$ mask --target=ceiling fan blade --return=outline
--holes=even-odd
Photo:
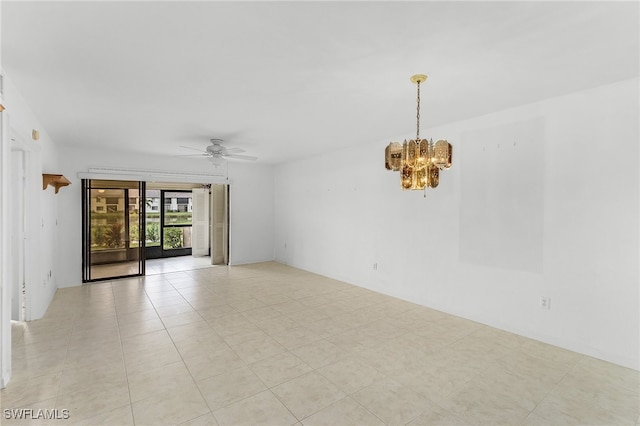
[[[201,153],[199,154],[194,154],[178,155],[175,157],[206,157],[210,156],[206,153]]]
[[[257,160],[257,157],[250,156],[244,155],[232,154],[228,154],[230,155],[224,155],[225,157],[239,159],[253,161]]]
[[[185,146],[179,146],[182,148],[193,150],[197,151],[202,153],[204,151],[201,149]]]
[[[231,154],[235,154],[245,152],[245,150],[241,148],[233,147],[235,148],[226,148],[226,153]]]

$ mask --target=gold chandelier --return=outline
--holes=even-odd
[[[433,140],[420,139],[420,85],[427,79],[427,75],[419,74],[411,76],[410,80],[417,85],[417,103],[416,126],[417,132],[415,140],[405,140],[403,144],[392,142],[385,148],[385,166],[387,170],[401,171],[401,185],[404,190],[424,190],[437,187],[439,183],[439,171],[443,169],[449,169],[452,161],[452,146],[445,140],[438,140],[434,145]]]

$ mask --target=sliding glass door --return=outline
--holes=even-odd
[[[82,180],[83,192],[83,282],[133,276],[144,275],[144,251],[145,231],[144,220],[145,204],[142,196],[145,192],[145,182],[127,181],[93,180],[86,179]]]
[[[83,282],[145,275],[145,260],[192,255],[197,256],[211,256],[211,264],[227,264],[229,240],[228,227],[228,185],[206,185],[195,183],[149,182],[82,179]]]

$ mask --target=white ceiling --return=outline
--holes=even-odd
[[[2,67],[56,143],[175,155],[190,154],[179,145],[205,148],[210,138],[223,138],[226,146],[243,148],[262,162],[273,163],[329,151],[347,145],[369,143],[378,144],[415,135],[415,86],[408,81],[411,74],[424,73],[430,75],[422,90],[422,136],[438,138],[446,135],[430,135],[429,127],[629,78],[639,75],[638,2],[212,2],[147,2],[20,2],[2,1]]]

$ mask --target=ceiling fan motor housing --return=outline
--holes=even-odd
[[[221,146],[219,145],[217,145],[213,144],[215,145],[210,145],[206,147],[206,151],[210,154],[215,155],[219,155],[223,154],[223,150]]]

